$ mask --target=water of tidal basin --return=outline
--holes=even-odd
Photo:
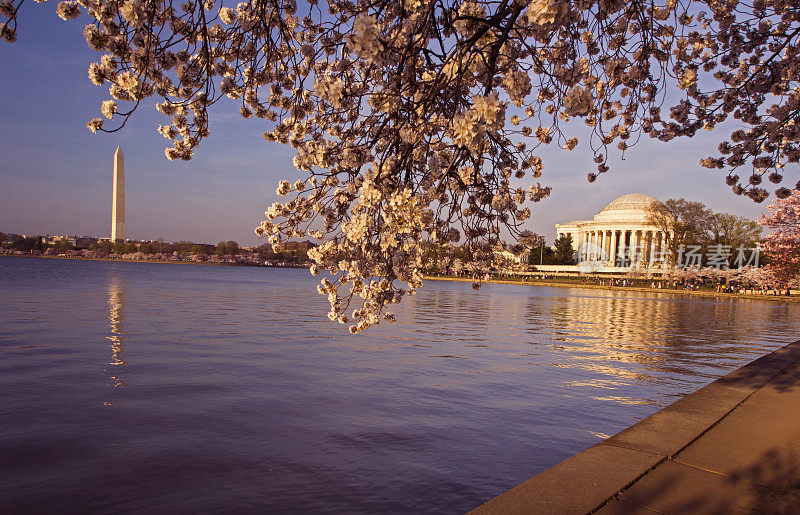
[[[399,322],[354,337],[323,317],[327,301],[315,292],[315,280],[304,270],[0,258],[0,511],[80,512],[97,511],[461,512],[475,506],[751,360],[800,337],[800,306],[760,301],[703,299],[630,292],[489,285],[474,293],[466,283],[432,281],[396,309]]]

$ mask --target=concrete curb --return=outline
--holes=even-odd
[[[756,391],[800,359],[800,340],[768,354],[692,393],[606,440],[571,457],[469,512],[474,514],[545,513],[591,513],[600,509],[616,495],[630,486],[661,463],[672,458],[716,425],[750,397]]]

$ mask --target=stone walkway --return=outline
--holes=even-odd
[[[800,513],[800,342],[796,342],[763,357],[689,395],[612,437],[572,457],[475,509],[473,513],[597,513],[603,514],[766,513]]]

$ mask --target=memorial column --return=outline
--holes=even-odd
[[[648,258],[648,266],[651,267],[655,261],[656,245],[656,231],[650,231],[650,254]]]
[[[611,239],[609,249],[609,261],[611,264],[611,266],[615,266],[616,260],[616,249],[615,245],[617,242],[617,233],[616,229],[611,229]]]
[[[600,243],[600,254],[599,258],[602,260],[607,259],[607,254],[605,249],[606,239],[606,231],[604,228],[601,232]]]
[[[621,232],[621,239],[619,249],[619,253],[623,260],[623,261],[627,261],[629,257],[629,239],[628,230],[623,229]]]

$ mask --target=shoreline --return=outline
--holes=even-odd
[[[664,294],[675,296],[692,296],[710,298],[751,300],[765,300],[773,302],[800,303],[800,295],[787,296],[783,295],[767,295],[734,293],[707,291],[673,290],[669,289],[659,289],[637,286],[624,286],[626,287],[589,284],[580,284],[548,280],[539,280],[526,282],[517,280],[503,279],[493,279],[488,281],[481,281],[481,284],[506,284],[522,286],[538,286],[558,288],[573,288],[610,291],[621,291]],[[476,281],[470,278],[432,276],[424,276],[423,280],[467,282],[471,283]]]
[[[158,260],[125,259],[103,258],[98,258],[71,256],[18,255],[0,254],[0,257],[23,258],[35,258],[48,259],[71,260],[100,261],[130,263],[142,263],[192,265],[209,266],[240,266],[262,268],[302,269],[306,269],[309,267],[301,266],[281,266],[257,264],[245,263],[223,263],[201,262]]]
[[[624,287],[592,284],[580,284],[548,280],[539,280],[528,282],[518,280],[502,279],[494,279],[487,281],[481,281],[481,284],[505,284],[523,286],[537,286],[557,288],[575,288],[592,290],[621,291],[664,294],[674,296],[691,296],[707,298],[751,300],[764,300],[772,302],[800,303],[800,295],[787,296],[783,295],[766,295],[703,291],[657,289],[638,286],[628,286]],[[128,260],[108,258],[72,257],[65,256],[9,255],[3,253],[0,257],[96,261],[132,263],[147,263],[210,266],[240,266],[260,268],[308,269],[304,266],[281,266],[244,263],[221,263],[151,260]],[[431,276],[425,275],[423,280],[463,282],[471,283],[476,281],[470,278]]]

